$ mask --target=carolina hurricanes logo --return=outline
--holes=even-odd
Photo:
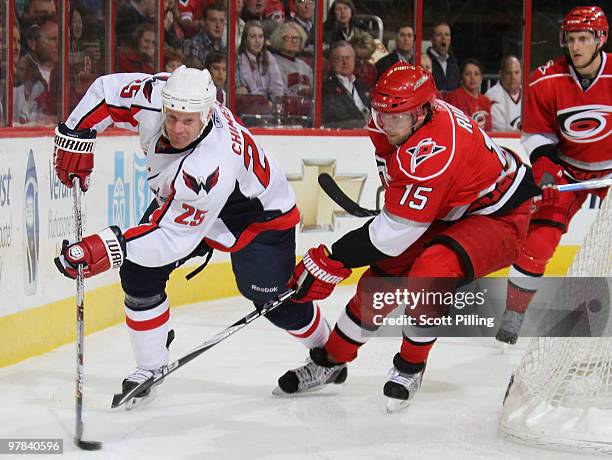
[[[446,147],[437,145],[431,138],[427,138],[420,141],[417,145],[406,150],[411,156],[410,167],[411,173],[415,173],[417,167],[427,160],[447,149]]]
[[[581,106],[573,107],[558,111],[557,116],[561,132],[564,137],[572,142],[581,143],[586,143],[595,142],[605,138],[611,133],[612,106],[606,105],[587,105]]]
[[[488,112],[484,110],[480,110],[473,113],[472,112],[471,118],[477,123],[480,128],[484,130],[486,126],[486,121],[488,114]]]
[[[186,186],[197,194],[203,189],[208,194],[212,189],[218,182],[219,176],[219,166],[205,179],[201,176],[197,178],[190,175],[185,171],[183,171],[183,179]]]

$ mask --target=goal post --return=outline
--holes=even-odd
[[[499,426],[500,434],[511,440],[538,447],[604,454],[612,455],[612,337],[583,338],[579,337],[538,337],[533,339],[512,378],[505,399]],[[596,218],[566,276],[577,277],[612,277],[612,198],[604,200]]]

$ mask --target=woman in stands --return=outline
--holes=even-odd
[[[480,93],[483,76],[483,69],[479,61],[475,59],[467,59],[463,62],[461,70],[462,80],[462,85],[445,96],[445,100],[456,107],[460,109],[473,119],[482,130],[491,131],[491,103],[487,97]]]
[[[287,90],[288,95],[306,96],[310,97],[312,93],[313,77],[313,70],[308,64],[298,57],[306,44],[308,38],[306,33],[302,27],[296,22],[285,22],[277,28],[270,38],[270,44]]]
[[[251,20],[246,23],[240,45],[238,49],[236,67],[236,94],[264,95],[270,101],[275,101],[277,97],[282,96],[286,91],[280,70],[275,58],[267,49],[264,37],[264,29],[261,21]]]

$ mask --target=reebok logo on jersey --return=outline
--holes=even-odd
[[[411,156],[410,167],[411,173],[415,173],[416,169],[425,161],[443,151],[446,150],[446,147],[437,145],[431,138],[427,138],[420,141],[416,146],[406,149],[406,150]]]
[[[606,105],[587,105],[583,106],[572,107],[558,111],[557,116],[561,133],[568,140],[578,143],[596,142],[608,136],[612,131],[611,127],[612,123],[612,106]]]
[[[201,175],[197,178],[190,175],[185,171],[183,171],[183,179],[187,187],[193,191],[198,195],[202,189],[208,194],[212,189],[218,182],[219,176],[219,167],[217,167],[205,180]]]

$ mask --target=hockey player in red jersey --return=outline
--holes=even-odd
[[[535,293],[547,265],[572,219],[591,192],[605,198],[608,189],[558,193],[557,185],[595,179],[612,177],[612,55],[603,51],[608,35],[608,22],[600,7],[575,7],[565,17],[561,26],[560,41],[567,54],[540,67],[531,76],[524,113],[522,143],[531,161],[535,180],[544,189],[542,199],[532,218],[528,234],[520,255],[511,268],[507,293],[506,310],[496,337],[503,342],[514,344],[518,337],[525,313]]]
[[[346,363],[355,359],[359,349],[367,340],[368,332],[376,330],[366,305],[361,305],[360,293],[364,283],[373,277],[398,276],[409,280],[439,278],[472,279],[481,277],[510,264],[516,256],[527,230],[533,196],[539,192],[532,179],[530,169],[512,152],[498,146],[465,114],[449,104],[435,98],[436,87],[431,74],[419,67],[398,62],[381,76],[372,92],[372,121],[369,127],[381,178],[385,187],[385,204],[380,214],[360,228],[348,233],[333,244],[330,251],[323,245],[310,249],[296,268],[290,285],[297,288],[296,298],[301,301],[311,301],[328,297],[337,283],[350,275],[352,267],[371,266],[361,277],[356,293],[341,314],[325,347],[311,350],[310,358],[305,366],[289,371],[280,378],[276,394],[292,394],[310,390],[335,381],[346,368]],[[419,388],[429,352],[436,337],[404,337],[399,352],[395,355],[388,381],[384,386],[384,394],[389,398],[388,410],[393,411],[404,406]],[[496,235],[483,239],[482,235]]]
[[[295,227],[300,218],[291,187],[274,159],[267,156],[246,127],[228,109],[216,103],[216,89],[209,72],[181,66],[171,74],[115,74],[97,78],[65,123],[61,123],[56,130],[54,162],[58,179],[71,188],[73,176],[79,177],[82,190],[87,190],[93,166],[93,143],[96,134],[112,124],[138,132],[147,160],[148,184],[156,196],[138,225],[123,232],[115,225],[72,244],[65,242],[56,263],[61,272],[74,278],[76,266],[83,263],[85,276],[93,276],[119,265],[122,287],[125,293],[126,322],[138,369],[123,381],[124,393],[162,369],[168,363],[169,301],[165,292],[166,282],[174,269],[192,257],[208,254],[214,249],[230,252],[233,272],[240,292],[258,308],[285,290],[295,264]],[[265,315],[273,324],[287,331],[310,349],[325,344],[331,329],[317,306],[311,302],[302,305],[290,301]],[[96,155],[96,161],[106,161],[101,153]]]

